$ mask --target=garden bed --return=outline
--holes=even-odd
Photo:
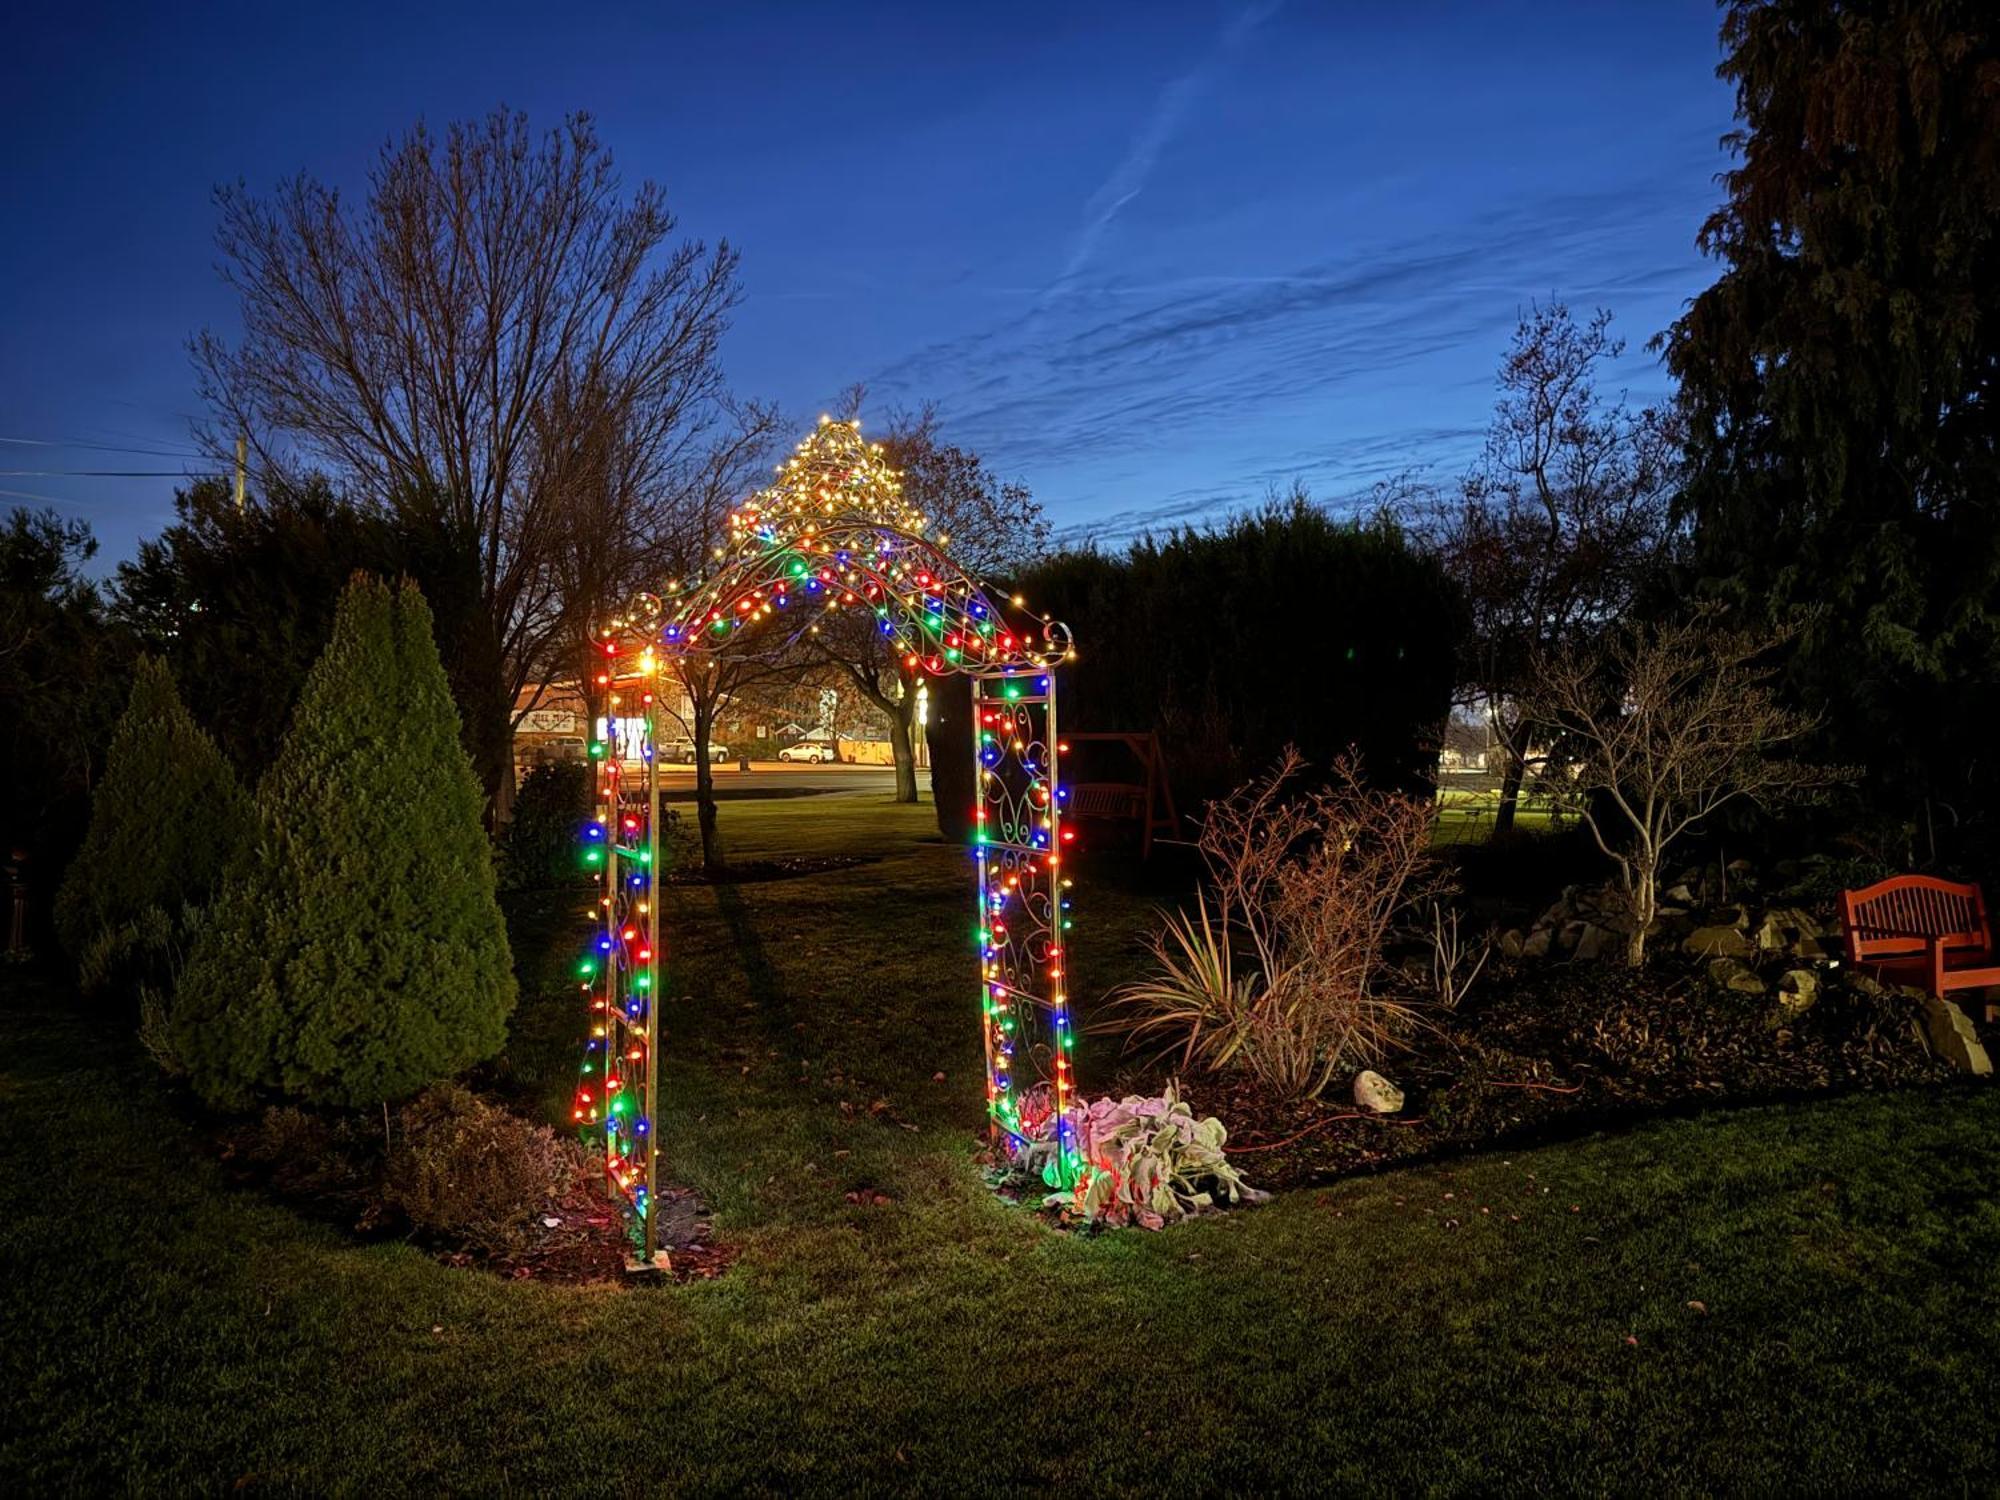
[[[625,1212],[604,1190],[599,1173],[586,1165],[505,1233],[455,1233],[449,1228],[414,1222],[386,1185],[382,1127],[355,1114],[275,1109],[256,1119],[213,1126],[205,1133],[232,1183],[255,1190],[363,1242],[403,1241],[418,1245],[443,1264],[517,1280],[577,1284],[621,1280],[626,1274],[630,1241]],[[660,1247],[668,1253],[670,1279],[681,1282],[714,1278],[728,1268],[736,1251],[713,1242],[707,1210],[690,1188],[664,1184],[658,1204]]]
[[[1710,983],[1700,968],[1664,954],[1642,970],[1601,963],[1512,963],[1488,975],[1460,1011],[1417,1036],[1411,1049],[1380,1066],[1407,1094],[1401,1112],[1383,1117],[1358,1110],[1337,1082],[1319,1102],[1277,1099],[1243,1072],[1187,1080],[1199,1112],[1219,1115],[1230,1127],[1229,1153],[1250,1181],[1265,1189],[1295,1188],[1420,1159],[1559,1138],[1644,1116],[1869,1088],[1941,1083],[1954,1075],[1920,1040],[1920,1013],[1909,998],[1830,985],[1812,1008],[1778,1028],[1767,1003]],[[1111,1091],[1156,1089],[1163,1069],[1125,1067]]]

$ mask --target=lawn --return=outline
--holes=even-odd
[[[1497,788],[1441,787],[1438,792],[1437,843],[1446,844],[1482,842],[1491,836],[1494,817],[1500,803],[1500,794]],[[1549,832],[1556,826],[1554,806],[1548,800],[1523,791],[1516,808],[1515,827],[1523,832]]]
[[[2000,1379],[2000,1101],[1990,1089],[1938,1088],[1737,1110],[1345,1182],[1158,1234],[1064,1235],[988,1193],[972,1163],[979,1088],[963,854],[936,841],[927,809],[896,809],[864,795],[724,806],[723,827],[735,854],[859,853],[872,861],[835,875],[674,892],[664,1131],[673,1175],[700,1191],[741,1260],[715,1282],[633,1288],[515,1283],[447,1267],[405,1243],[364,1243],[227,1181],[196,1126],[117,1029],[44,979],[10,976],[0,1008],[0,1240],[6,1400],[0,1478],[11,1491],[499,1491],[1121,1488],[1770,1491],[1993,1487],[2000,1463],[1983,1400]],[[501,1083],[548,1112],[566,1105],[579,1023],[563,898],[516,911],[525,993]],[[1074,991],[1087,999],[1121,968],[1148,902],[1080,881]]]

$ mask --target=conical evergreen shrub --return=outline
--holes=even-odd
[[[151,656],[139,658],[128,703],[110,740],[103,772],[94,793],[86,837],[58,892],[54,913],[59,935],[69,952],[90,967],[107,943],[160,915],[177,927],[185,911],[209,901],[252,827],[252,801],[216,744],[186,710],[167,665]]]
[[[457,717],[421,593],[406,581],[398,591],[358,574],[341,598],[330,643],[310,673],[280,751],[257,791],[259,833],[231,874],[183,975],[173,1017],[175,1046],[197,1089],[214,1105],[238,1108],[261,1092],[349,1107],[402,1098],[498,1052],[516,996],[510,957],[481,815],[481,791],[459,739]]]

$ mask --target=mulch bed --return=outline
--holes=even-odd
[[[1771,1002],[1711,986],[1699,970],[1666,961],[1635,972],[1614,964],[1553,962],[1512,964],[1488,975],[1456,1015],[1379,1068],[1406,1092],[1403,1110],[1382,1118],[1355,1109],[1338,1080],[1320,1102],[1275,1099],[1244,1073],[1186,1080],[1186,1093],[1200,1115],[1218,1114],[1230,1129],[1229,1152],[1252,1184],[1271,1190],[1300,1187],[1425,1158],[1579,1134],[1602,1125],[1722,1104],[1744,1104],[1851,1090],[1943,1081],[1955,1075],[1920,1042],[1913,1003],[1896,995],[1869,997],[1830,984],[1813,1007],[1784,1028],[1770,1025]],[[1115,1093],[1158,1091],[1160,1071],[1128,1067],[1112,1083]]]
[[[592,1183],[576,1187],[562,1202],[551,1207],[530,1226],[528,1242],[505,1255],[483,1255],[469,1250],[432,1247],[439,1260],[457,1267],[483,1270],[512,1279],[574,1284],[616,1281],[627,1277],[627,1255],[632,1246],[623,1212]],[[691,1189],[664,1186],[658,1201],[660,1247],[667,1252],[666,1278],[676,1283],[715,1279],[737,1259],[737,1248],[713,1242],[707,1213]]]
[[[517,1244],[501,1249],[470,1245],[446,1236],[416,1231],[382,1203],[378,1185],[379,1153],[367,1127],[338,1117],[320,1123],[313,1138],[297,1140],[295,1150],[274,1152],[268,1132],[257,1122],[233,1122],[211,1135],[225,1173],[237,1185],[260,1190],[298,1212],[369,1243],[403,1240],[419,1246],[446,1265],[516,1279],[568,1285],[625,1281],[631,1242],[624,1213],[595,1175],[580,1178],[565,1195],[529,1220]],[[713,1240],[708,1212],[692,1189],[665,1184],[658,1199],[659,1246],[668,1253],[667,1279],[677,1283],[714,1279],[737,1260],[739,1248]]]

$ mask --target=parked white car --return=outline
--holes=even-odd
[[[824,742],[803,741],[781,748],[778,753],[778,759],[782,762],[801,762],[817,764],[834,762],[836,756],[832,746]]]
[[[663,762],[692,764],[696,762],[695,744],[689,737],[664,741],[661,747],[661,758]],[[709,760],[713,763],[725,762],[729,757],[729,748],[725,745],[712,742],[709,746]]]

